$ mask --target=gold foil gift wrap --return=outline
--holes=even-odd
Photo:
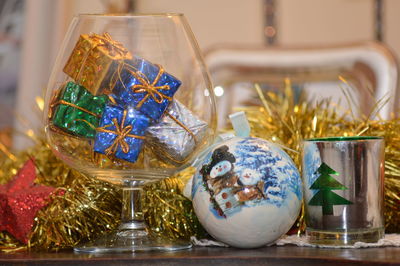
[[[93,34],[82,34],[75,46],[63,70],[68,75],[75,80],[78,84],[83,86],[93,94],[98,95],[104,90],[108,88],[110,78],[117,69],[119,64],[120,64],[126,59],[132,59],[132,55],[130,53],[120,42],[114,41],[108,33],[104,33],[103,35]]]

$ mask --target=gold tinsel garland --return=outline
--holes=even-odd
[[[12,179],[27,159],[34,158],[37,171],[37,178],[34,182],[55,187],[64,193],[54,193],[48,206],[39,211],[36,217],[28,245],[21,244],[6,232],[0,232],[0,251],[15,251],[30,248],[45,250],[53,250],[69,248],[85,241],[92,240],[109,231],[113,230],[119,225],[121,210],[121,197],[119,187],[84,175],[67,167],[63,162],[56,158],[43,137],[32,136],[36,143],[34,147],[16,155],[12,154],[3,144],[1,149],[6,156],[0,157],[0,185]],[[166,236],[170,238],[189,238],[193,235],[201,236],[204,232],[195,215],[190,200],[181,195],[184,183],[194,172],[193,168],[188,168],[180,174],[144,187],[143,205],[143,213],[146,221],[150,226],[150,231],[155,234]]]
[[[374,120],[370,119],[385,102],[377,103],[371,115],[357,118],[352,114],[352,110],[348,110],[339,115],[338,111],[341,107],[328,100],[319,101],[316,105],[312,105],[302,98],[296,104],[288,80],[284,94],[279,95],[275,93],[263,93],[256,84],[256,89],[262,102],[262,106],[240,108],[246,112],[250,124],[252,136],[267,139],[287,148],[287,151],[301,171],[301,147],[303,139],[333,136],[353,136],[364,135],[385,137],[385,225],[387,233],[400,232],[400,139],[399,135],[400,129],[400,119],[380,120]],[[304,230],[303,211],[296,224],[300,228],[299,233]]]
[[[34,158],[37,171],[36,183],[55,187],[64,193],[53,193],[49,204],[37,213],[30,238],[27,246],[21,244],[5,232],[0,232],[0,249],[4,251],[13,251],[26,248],[51,249],[69,248],[82,241],[91,239],[109,230],[114,229],[118,224],[118,220],[114,217],[119,217],[121,208],[121,201],[118,189],[110,184],[87,177],[69,168],[54,156],[44,139],[35,138],[37,143],[34,147],[16,155],[9,154],[0,161],[0,184],[6,183],[16,174],[18,170],[28,158]]]
[[[70,169],[55,157],[42,137],[32,136],[37,143],[33,148],[16,155],[12,154],[0,142],[0,150],[6,155],[0,158],[0,185],[9,181],[28,158],[35,158],[38,175],[36,182],[62,189],[64,194],[54,194],[51,203],[37,214],[28,247],[51,250],[72,247],[78,243],[94,238],[116,228],[120,220],[121,199],[118,187],[83,175]],[[263,107],[247,107],[243,109],[247,114],[252,130],[252,135],[275,142],[285,147],[297,165],[301,167],[301,141],[306,138],[334,136],[371,135],[384,137],[386,143],[385,174],[386,232],[400,232],[400,139],[398,135],[400,131],[400,119],[381,121],[372,120],[367,117],[354,119],[350,110],[339,116],[335,110],[339,107],[326,100],[312,106],[303,99],[295,102],[289,85],[284,94],[269,93],[265,95],[257,88]],[[144,187],[143,214],[153,233],[174,238],[188,238],[192,235],[202,236],[204,232],[195,215],[190,201],[182,196],[182,190],[186,180],[193,175],[194,168],[189,168],[178,175]],[[4,232],[0,232],[0,250],[11,251],[28,248]],[[299,217],[298,227],[304,226],[303,216]]]
[[[174,239],[182,238],[189,239],[190,236],[203,237],[205,232],[197,218],[194,212],[191,201],[183,196],[183,189],[186,182],[193,175],[195,171],[194,167],[190,167],[171,178],[149,185],[144,188],[143,202],[142,202],[144,218],[151,229],[157,235]]]

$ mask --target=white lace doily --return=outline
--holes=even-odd
[[[291,235],[289,236],[286,235],[277,240],[275,243],[269,245],[269,246],[274,245],[280,246],[287,245],[294,245],[304,247],[332,248],[357,248],[380,247],[386,247],[390,246],[395,247],[400,247],[400,234],[386,234],[384,238],[375,243],[356,242],[353,246],[339,246],[317,245],[308,243],[306,237],[304,236]],[[197,238],[193,237],[191,239],[192,243],[196,246],[202,246],[229,247],[228,245],[221,242],[216,241],[208,239],[202,239],[198,240]]]

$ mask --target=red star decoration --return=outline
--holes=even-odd
[[[47,205],[50,194],[54,191],[54,188],[46,186],[34,184],[34,181],[36,177],[35,165],[33,160],[28,160],[13,179],[9,183],[0,186],[0,231],[7,231],[17,239],[23,243],[27,244],[29,239],[29,234],[32,228],[35,216],[40,209]]]

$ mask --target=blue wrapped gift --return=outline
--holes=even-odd
[[[112,91],[125,106],[132,106],[146,115],[156,121],[161,117],[171,101],[173,96],[181,84],[181,82],[169,73],[165,72],[162,66],[156,65],[138,57],[135,57],[131,60],[125,60],[124,64],[120,64],[111,81],[111,87]]]
[[[132,163],[136,161],[141,150],[144,139],[145,132],[149,124],[149,118],[133,108],[124,109],[118,106],[108,104],[105,108],[104,112],[100,121],[100,126],[95,130],[97,131],[95,139],[94,148],[95,152],[104,154],[128,161]]]
[[[107,95],[108,97],[109,102],[107,102],[111,105],[118,106],[122,108],[124,106],[125,106],[124,102],[119,99],[120,98],[115,95],[115,94],[112,93]]]

